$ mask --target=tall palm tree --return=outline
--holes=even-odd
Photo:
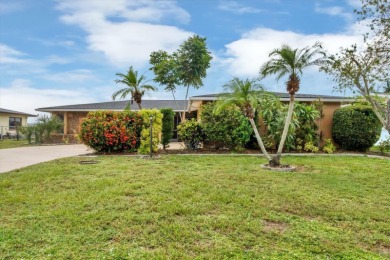
[[[300,76],[305,68],[316,65],[321,65],[325,60],[325,53],[322,49],[321,44],[317,42],[313,46],[300,49],[292,49],[289,45],[284,45],[279,49],[273,50],[268,56],[272,58],[264,64],[260,69],[260,73],[263,78],[270,75],[276,74],[277,81],[288,74],[288,79],[286,83],[287,91],[290,95],[290,101],[283,132],[276,155],[270,163],[273,166],[280,165],[280,159],[290,124],[294,106],[295,97],[295,93],[299,91],[300,83]]]
[[[258,83],[254,80],[250,80],[246,79],[245,81],[241,80],[238,78],[234,78],[230,81],[224,85],[225,90],[227,93],[221,96],[217,103],[216,110],[215,112],[217,113],[225,108],[229,106],[236,105],[241,108],[241,109],[250,122],[253,129],[260,148],[265,156],[269,161],[272,159],[266,150],[265,147],[254,120],[256,108],[258,107],[258,103],[262,95],[266,95],[263,91],[263,87]]]
[[[117,91],[111,96],[114,101],[119,95],[121,99],[127,98],[125,97],[131,94],[131,104],[134,100],[137,103],[140,110],[142,109],[141,102],[142,102],[142,98],[146,91],[156,91],[157,89],[156,87],[146,84],[146,78],[143,74],[138,78],[138,71],[135,71],[131,65],[127,73],[128,74],[117,73],[115,74],[121,78],[114,81],[117,83],[121,83],[127,86],[126,87]],[[130,102],[126,108],[126,109],[130,109]]]

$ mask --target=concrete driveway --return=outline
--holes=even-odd
[[[94,152],[86,146],[82,144],[76,144],[74,145],[60,145],[38,146],[23,147],[4,149],[0,149],[0,173],[2,173],[17,169],[31,165],[43,162],[49,161],[60,158],[76,156]]]

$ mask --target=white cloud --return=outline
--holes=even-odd
[[[32,60],[21,58],[24,57],[26,54],[6,45],[0,43],[0,60],[2,64],[15,64],[28,63]]]
[[[73,47],[77,44],[74,41],[70,40],[63,40],[49,39],[45,39],[30,37],[32,38],[29,38],[30,41],[37,42],[45,46],[50,46],[48,47],[54,46],[58,46],[68,48]]]
[[[58,9],[67,12],[67,19],[78,16],[78,14],[97,14],[102,17],[111,18],[121,18],[130,21],[155,22],[160,22],[164,19],[174,19],[184,23],[190,22],[190,14],[183,9],[177,6],[176,1],[172,0],[116,0],[114,5],[112,2],[104,0],[85,0],[81,1],[77,0],[58,0]]]
[[[86,103],[96,102],[96,99],[91,96],[89,91],[81,89],[75,90],[65,90],[46,88],[44,89],[32,87],[30,80],[20,79],[16,79],[8,86],[0,86],[0,107],[13,110],[34,114],[39,113],[34,109],[41,107],[57,106],[62,105]]]
[[[177,49],[181,42],[187,39],[191,34],[172,26],[156,25],[143,23],[125,22],[127,23],[116,24],[108,23],[103,26],[97,31],[92,32],[87,38],[87,41],[91,50],[104,53],[108,60],[113,64],[120,66],[131,64],[137,66],[141,66],[148,62],[150,53],[162,49],[171,52]]]
[[[226,45],[226,54],[228,58],[224,61],[232,75],[254,77],[258,75],[260,66],[266,61],[268,60],[268,54],[274,49],[279,47],[283,44],[288,44],[294,48],[302,48],[313,44],[318,41],[323,43],[323,47],[331,53],[335,53],[342,47],[347,47],[354,43],[360,43],[363,38],[359,35],[335,34],[311,34],[307,35],[288,31],[281,31],[265,28],[257,28],[242,35],[241,39],[238,40]]]
[[[96,76],[94,74],[91,70],[81,69],[77,69],[79,70],[75,70],[58,73],[52,73],[45,75],[42,76],[42,78],[48,80],[62,83],[79,82],[88,81],[92,81],[97,80]]]
[[[236,2],[237,1],[221,1],[219,5],[218,4],[218,9],[229,12],[237,14],[238,14],[259,13],[264,11],[264,10],[248,6],[245,6]]]
[[[192,33],[185,31],[173,26],[153,24],[152,22],[160,22],[165,19],[170,19],[174,18],[184,22],[189,21],[189,14],[184,10],[176,6],[176,1],[128,0],[120,0],[112,4],[111,2],[103,0],[87,0],[83,1],[69,0],[63,0],[59,2],[58,8],[65,13],[60,19],[65,23],[78,25],[86,31],[87,35],[86,39],[90,49],[96,52],[103,53],[110,62],[117,66],[131,65],[142,66],[148,62],[150,53],[157,50],[162,49],[169,51],[175,50],[183,41],[189,37]]]
[[[338,16],[342,17],[348,21],[351,21],[353,18],[353,13],[351,12],[346,12],[343,7],[337,6],[333,6],[325,7],[319,6],[321,5],[317,3],[315,6],[315,12],[320,13],[321,13],[333,16]]]
[[[361,8],[362,4],[363,3],[359,0],[346,0],[347,4],[354,8]]]

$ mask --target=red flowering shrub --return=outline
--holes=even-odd
[[[114,111],[96,111],[88,113],[87,117],[82,122],[80,128],[80,139],[88,146],[99,152],[113,152],[136,151],[140,144],[140,136],[143,124],[143,118],[137,113],[129,111],[116,112]]]

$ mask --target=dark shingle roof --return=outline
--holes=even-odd
[[[4,108],[0,108],[0,113],[15,114],[24,115],[30,117],[35,117],[38,115],[35,115],[27,113],[17,111],[5,109]]]
[[[324,101],[340,101],[340,102],[350,99],[347,97],[337,96],[327,95],[307,94],[296,93],[295,95],[295,99],[299,101],[309,101],[314,100],[320,98]],[[218,99],[218,97],[223,95],[225,93],[220,93],[218,94],[214,94],[202,95],[194,96],[190,97],[190,99],[195,100],[203,100],[201,99],[208,100],[214,100]],[[283,100],[285,99],[289,99],[290,97],[288,93],[286,92],[267,92],[273,94]]]
[[[84,111],[107,110],[115,110],[120,111],[125,109],[128,104],[128,99],[123,101],[116,101],[95,103],[83,104],[70,105],[39,108],[35,110],[40,111],[47,112],[62,111]],[[142,100],[141,105],[143,109],[154,109],[171,108],[175,111],[186,111],[188,106],[188,102],[184,100]],[[131,105],[131,110],[139,110],[137,103],[133,102]]]

